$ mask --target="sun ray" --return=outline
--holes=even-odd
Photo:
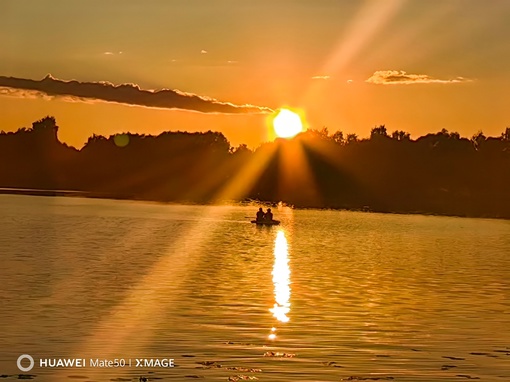
[[[235,174],[234,174],[232,178],[217,194],[214,198],[216,202],[228,200],[239,200],[244,198],[260,177],[275,153],[275,148],[272,144],[271,146],[266,146],[256,151],[250,161]]]
[[[289,141],[279,141],[279,158],[281,162],[279,175],[280,177],[278,188],[280,197],[291,204],[308,205],[320,205],[321,201],[314,175],[304,149],[303,144],[299,138]]]
[[[360,179],[348,169],[348,167],[344,165],[345,156],[338,153],[344,153],[349,148],[345,147],[340,151],[336,144],[330,140],[323,141],[321,140],[310,140],[306,142],[307,148],[315,153],[315,155],[319,155],[327,164],[335,168],[344,179],[348,179],[348,183],[351,187],[355,187],[359,190],[370,190],[371,188],[370,184],[366,183],[366,180]],[[377,200],[378,196],[375,194],[370,194],[370,199]],[[365,196],[369,196],[366,193]],[[354,203],[357,203],[356,199]],[[358,195],[357,191],[355,194]]]
[[[388,0],[383,2],[375,0],[366,1],[348,28],[346,34],[346,38],[341,39],[320,72],[328,74],[341,71],[356,58],[359,53],[364,49],[372,38],[393,18],[406,2],[406,0]]]
[[[199,259],[205,253],[203,249],[204,245],[216,231],[215,224],[211,228],[210,218],[221,219],[231,211],[231,207],[226,206],[208,208],[206,215],[199,216],[195,223],[190,225],[190,228],[175,239],[173,248],[186,248],[186,252],[169,248],[167,254],[152,265],[148,271],[140,275],[138,283],[130,287],[128,293],[124,299],[110,309],[108,313],[104,314],[91,333],[79,346],[75,351],[77,357],[93,357],[97,349],[101,349],[101,357],[108,358],[132,356],[143,353],[142,347],[154,334],[154,329],[161,326],[173,308],[171,303],[182,285],[188,279]]]
[[[404,62],[406,66],[412,65],[418,62],[422,64],[429,58],[443,50],[447,49],[451,46],[458,46],[466,36],[462,34],[443,34],[434,32],[438,25],[446,25],[459,11],[458,5],[453,2],[442,2],[433,7],[423,7],[418,16],[399,21],[401,28],[406,33],[392,33],[384,43],[372,47],[365,57],[367,61],[377,60],[381,57],[393,57],[397,56],[403,52],[406,52]],[[493,22],[497,16],[495,7],[492,17],[488,17],[479,19],[475,22],[469,24],[472,29],[472,33],[476,34],[476,28],[482,28],[486,27],[487,19]],[[472,55],[477,55],[480,53],[472,50]],[[466,51],[465,60],[469,58],[469,54]],[[487,12],[491,13],[492,9],[487,9]],[[415,48],[419,43],[419,49]]]
[[[355,17],[340,38],[336,46],[332,51],[330,56],[322,66],[315,71],[330,76],[341,77],[339,74],[343,73],[362,51],[384,26],[388,24],[398,12],[405,4],[408,0],[389,0],[385,1],[371,0],[367,0],[360,7]],[[324,84],[319,81],[312,81],[307,91],[303,94],[302,103],[306,105],[319,97],[318,93]]]

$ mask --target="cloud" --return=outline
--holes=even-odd
[[[458,77],[451,79],[438,79],[422,74],[409,74],[404,71],[387,70],[385,71],[376,71],[371,77],[366,80],[366,82],[374,84],[391,85],[406,84],[430,84],[432,83],[447,84],[469,82],[473,80],[462,77]]]
[[[107,51],[102,53],[105,55],[114,55],[114,53],[110,51]]]
[[[64,81],[47,75],[43,80],[35,80],[0,76],[0,95],[9,95],[23,98],[34,97],[40,98],[49,96],[62,98],[75,101],[92,100],[159,108],[190,110],[206,113],[225,113],[229,114],[246,113],[269,113],[273,110],[267,107],[246,104],[238,105],[227,102],[222,102],[212,98],[170,89],[162,89],[154,91],[141,89],[138,85],[132,84],[115,85],[108,82],[96,82]]]
[[[200,54],[201,53],[202,54],[206,54],[209,53],[205,50],[201,50]]]
[[[325,80],[332,78],[331,77],[327,75],[321,75],[323,76],[318,75],[320,76],[314,76],[310,78],[314,79],[318,79]]]
[[[31,99],[39,99],[41,98],[47,100],[51,100],[51,97],[43,93],[37,91],[21,89],[17,89],[6,87],[0,87],[0,96],[8,96],[20,98]]]

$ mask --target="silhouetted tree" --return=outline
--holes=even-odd
[[[510,142],[510,127],[506,127],[505,131],[503,132],[501,136],[501,140],[502,140],[506,142]]]
[[[254,153],[250,150],[246,144],[240,144],[240,145],[234,148],[235,147],[231,147],[229,151],[232,154],[241,155]]]
[[[388,136],[386,127],[384,126],[386,125],[380,125],[380,126],[372,128],[370,137],[371,139],[381,137],[386,137]]]
[[[392,133],[392,138],[399,141],[408,140],[410,140],[410,133],[400,130],[400,131],[397,130]]]
[[[336,131],[332,136],[333,141],[338,144],[340,145],[344,145],[345,144],[345,140],[343,132],[339,130],[340,131]]]
[[[312,139],[327,140],[331,139],[328,128],[324,126],[320,130],[311,128],[310,128],[300,135],[306,137],[304,138]]]
[[[55,137],[56,137],[58,130],[58,126],[56,125],[56,121],[54,117],[48,116],[46,116],[46,117],[33,123],[32,126],[32,130],[36,133],[50,133],[55,135]]]
[[[359,140],[357,134],[353,133],[349,133],[351,134],[347,134],[346,139],[346,144],[351,144],[359,142]]]
[[[484,142],[485,142],[487,138],[480,129],[476,134],[475,133],[471,139],[475,148],[476,149],[478,150],[483,143]]]
[[[32,127],[0,135],[0,187],[82,190],[96,196],[171,201],[211,202],[246,166],[252,167],[252,160],[268,159],[259,177],[241,198],[257,198],[273,202],[284,200],[300,206],[361,209],[368,205],[372,211],[417,212],[475,216],[510,217],[510,179],[507,175],[510,171],[510,127],[499,137],[487,137],[480,131],[470,140],[444,130],[412,140],[407,132],[395,130],[389,138],[384,124],[371,130],[371,139],[360,140],[355,133],[344,135],[340,130],[330,136],[327,128],[309,130],[290,140],[281,139],[263,145],[254,152],[243,144],[233,148],[223,134],[211,131],[205,133],[163,132],[157,136],[125,133],[108,137],[93,135],[79,151],[58,141],[58,127],[54,118],[47,117],[33,123]],[[294,158],[284,156],[297,151],[285,149],[301,146],[311,177],[305,179],[288,167]]]
[[[450,138],[458,140],[461,139],[460,134],[457,132],[451,132],[450,134]]]

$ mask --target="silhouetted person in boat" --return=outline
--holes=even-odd
[[[272,222],[273,220],[273,215],[270,208],[268,208],[267,211],[264,216],[264,220],[268,222]]]
[[[259,208],[258,212],[256,214],[256,220],[257,222],[261,222],[264,221],[265,217],[265,214],[262,208]]]

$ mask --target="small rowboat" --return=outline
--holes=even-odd
[[[269,226],[274,225],[279,225],[280,223],[280,221],[276,220],[266,221],[262,221],[252,220],[251,223],[253,223],[257,225],[265,225]]]

